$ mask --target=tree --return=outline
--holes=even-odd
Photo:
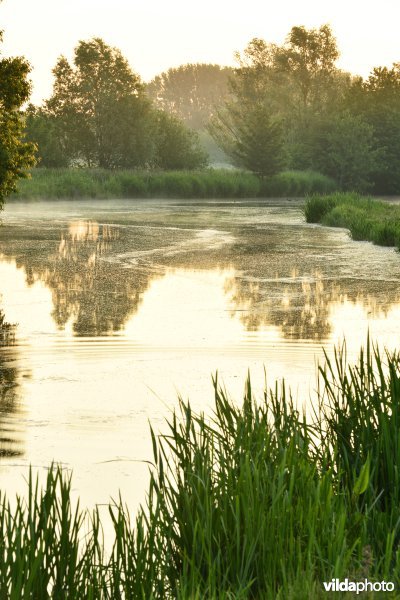
[[[163,111],[158,111],[158,133],[157,148],[154,160],[155,166],[162,169],[171,169],[175,170],[186,169],[195,169],[204,167],[207,163],[207,155],[201,147],[197,132],[189,129],[177,117],[170,115]]]
[[[5,197],[15,190],[18,178],[26,176],[26,169],[34,164],[34,145],[24,141],[23,136],[24,123],[21,110],[21,106],[28,100],[30,92],[30,85],[27,78],[31,67],[26,60],[20,57],[15,58],[4,58],[0,60],[0,208],[2,208]],[[2,40],[3,33],[0,32],[0,43]]]
[[[279,165],[291,168],[312,169],[313,156],[312,145],[313,122],[326,119],[342,100],[350,84],[349,76],[339,71],[335,65],[338,54],[336,40],[327,24],[317,29],[307,29],[303,27],[293,27],[287,37],[285,44],[280,47],[258,38],[252,39],[242,54],[236,53],[238,64],[230,80],[230,95],[212,123],[210,128],[216,140],[235,161],[261,174],[276,171]]]
[[[57,119],[53,116],[48,114],[46,110],[34,106],[30,104],[25,112],[25,117],[26,139],[36,145],[37,149],[36,155],[38,164],[43,167],[67,167],[69,164],[69,157],[66,148],[65,140]]]
[[[304,107],[321,100],[325,89],[332,83],[332,76],[337,69],[335,65],[339,55],[336,40],[329,25],[324,25],[317,29],[307,29],[303,26],[297,26],[292,28],[283,47],[278,49],[275,56],[275,63],[277,68],[290,74],[293,80],[298,87],[300,94],[300,99]]]
[[[145,94],[144,87],[138,75],[132,71],[127,61],[118,49],[110,47],[100,38],[94,38],[88,41],[80,41],[75,50],[73,67],[65,57],[60,57],[53,71],[55,79],[53,94],[46,104],[46,114],[55,120],[59,131],[65,142],[65,150],[70,162],[108,168],[144,166],[150,160],[153,150],[154,119],[151,104]]]
[[[158,108],[178,117],[183,120],[186,125],[196,130],[201,130],[207,125],[216,108],[220,106],[228,94],[228,78],[232,72],[232,68],[211,64],[187,64],[176,68],[172,68],[155,77],[146,87],[147,93]]]
[[[375,171],[379,154],[375,148],[374,131],[371,125],[364,121],[360,115],[354,115],[347,111],[340,114],[335,115],[328,120],[314,124],[313,163],[314,168],[336,180],[342,189],[351,190],[362,192],[371,188],[373,172]]]
[[[400,190],[400,63],[394,63],[392,68],[382,67],[375,67],[365,82],[360,78],[354,82],[347,99],[348,106],[353,113],[360,114],[365,121],[373,128],[374,136],[374,146],[379,157],[373,175],[374,191],[378,193],[391,194],[398,194]]]
[[[235,106],[230,105],[225,113],[220,112],[218,120],[213,123],[211,130],[214,137],[225,151],[234,161],[236,165],[250,170],[262,177],[271,176],[279,172],[284,164],[284,156],[282,122],[274,116],[269,107],[262,104],[256,104],[252,107],[237,105]]]

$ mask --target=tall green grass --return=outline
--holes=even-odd
[[[193,412],[189,403],[180,402],[180,412],[170,417],[167,433],[158,437],[151,430],[154,458],[146,504],[132,522],[123,503],[110,505],[109,510],[116,534],[110,554],[104,552],[99,513],[87,514],[70,504],[71,480],[58,469],[50,469],[45,488],[41,490],[30,476],[27,501],[20,499],[12,510],[3,496],[0,503],[0,599],[30,598],[189,599],[315,599],[327,597],[322,582],[337,578],[400,581],[400,481],[400,355],[380,353],[368,343],[355,366],[348,368],[343,347],[319,372],[319,393],[313,417],[307,420],[297,409],[284,383],[265,393],[264,401],[257,403],[247,380],[242,407],[235,406],[214,380],[215,406],[211,419]]]
[[[354,193],[336,193],[331,195],[321,196],[312,196],[306,200],[305,213],[307,222],[320,223],[334,227],[343,227],[349,229],[354,240],[363,240],[370,241],[378,245],[400,247],[400,206],[390,204]]]
[[[268,180],[262,180],[250,173],[236,170],[210,169],[199,171],[156,172],[152,171],[110,171],[98,169],[50,169],[38,168],[33,170],[30,178],[20,180],[18,184],[18,192],[11,197],[22,200],[57,199],[77,199],[84,198],[91,199],[150,198],[245,198],[263,197],[302,196],[308,193],[315,192],[323,193],[336,189],[335,183],[328,178],[317,173],[305,172],[288,172],[282,173]]]
[[[316,193],[325,194],[335,192],[338,188],[338,184],[331,178],[314,171],[285,171],[262,181],[260,195],[267,197],[280,197],[284,196],[295,197],[303,197],[307,195]]]

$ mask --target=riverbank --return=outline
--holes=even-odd
[[[340,227],[349,229],[353,240],[360,240],[369,241],[382,246],[394,246],[400,249],[400,205],[392,204],[354,193],[336,193],[325,196],[313,196],[307,199],[305,207],[305,215],[308,223],[318,223],[333,227]]]
[[[101,522],[97,509],[91,516],[71,506],[71,480],[59,470],[50,470],[45,490],[39,491],[32,476],[29,480],[29,502],[11,510],[2,494],[0,505],[0,597],[15,598],[29,597],[46,598],[51,589],[54,597],[83,598],[178,598],[293,599],[325,598],[324,584],[334,579],[376,583],[378,591],[381,581],[392,582],[397,589],[400,575],[399,529],[400,515],[400,359],[397,353],[383,358],[369,344],[354,367],[346,367],[343,351],[337,350],[335,363],[328,362],[319,373],[319,401],[313,422],[307,424],[295,408],[284,385],[267,394],[263,403],[255,404],[248,380],[242,407],[237,408],[215,382],[215,407],[212,421],[193,413],[188,403],[181,402],[180,413],[170,418],[168,434],[158,437],[151,431],[154,456],[147,504],[132,523],[123,504],[108,507],[115,530],[115,542],[109,557],[104,551]]]
[[[46,169],[38,168],[33,170],[30,178],[19,181],[17,193],[12,195],[9,200],[82,199],[165,198],[243,198],[266,197],[297,197],[312,193],[332,193],[337,187],[333,180],[318,173],[289,171],[281,173],[267,180],[263,180],[250,173],[237,170],[219,169],[208,169],[201,171],[154,172],[150,171],[113,171],[97,169]]]

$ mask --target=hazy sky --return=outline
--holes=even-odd
[[[103,37],[108,44],[119,47],[137,72],[146,80],[169,67],[188,62],[209,62],[232,65],[234,51],[243,49],[251,38],[260,37],[272,42],[281,43],[293,25],[318,26],[325,23],[330,23],[337,38],[341,54],[339,65],[344,69],[366,76],[373,66],[387,65],[400,60],[400,0],[338,0],[334,2],[330,0],[204,0],[196,2],[185,0],[4,0],[0,5],[0,29],[4,29],[4,42],[2,50],[4,55],[25,55],[33,66],[31,78],[34,84],[33,101],[37,102],[50,94],[52,82],[51,70],[60,54],[70,57],[78,40],[98,36]]]

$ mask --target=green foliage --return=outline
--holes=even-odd
[[[280,166],[290,170],[317,171],[335,179],[343,190],[372,191],[396,195],[400,190],[400,63],[394,64],[392,68],[375,68],[366,82],[339,70],[335,65],[339,54],[336,41],[329,26],[324,25],[317,29],[294,26],[281,47],[256,38],[251,41],[241,55],[237,53],[238,65],[230,80],[230,95],[211,121],[210,130],[219,145],[236,163],[261,174],[263,170],[262,159],[266,161],[270,151],[274,146],[274,135],[268,131],[269,123],[280,123],[283,138],[271,155],[279,157]]]
[[[0,502],[0,598],[85,598],[102,599],[143,598],[157,600],[197,598],[228,599],[304,600],[326,597],[321,582],[340,578],[394,581],[398,585],[400,577],[399,529],[400,515],[400,357],[397,353],[382,355],[368,342],[355,367],[347,367],[343,346],[319,370],[318,398],[314,417],[307,420],[300,414],[283,382],[265,393],[264,401],[255,403],[249,379],[246,383],[242,407],[231,401],[214,379],[215,408],[209,418],[193,412],[189,403],[180,401],[180,411],[169,418],[167,434],[157,436],[152,429],[153,460],[146,503],[132,522],[127,508],[121,502],[108,506],[114,530],[113,547],[105,554],[98,508],[90,515],[71,504],[71,478],[55,467],[50,469],[44,489],[40,489],[30,475],[27,500],[18,499],[13,509],[2,495]]]
[[[160,197],[191,198],[241,198],[303,196],[308,193],[326,193],[334,190],[338,187],[333,180],[317,173],[283,172],[271,178],[262,180],[251,173],[237,170],[209,169],[198,171],[158,171],[83,169],[55,169],[35,168],[30,179],[19,182],[18,192],[14,197],[23,200],[98,198],[137,198]]]
[[[153,167],[163,169],[192,169],[205,167],[207,157],[200,144],[197,134],[186,127],[178,117],[155,109],[147,96],[143,85],[119,50],[108,46],[99,37],[88,41],[81,41],[75,50],[73,67],[64,57],[60,57],[53,72],[55,78],[53,95],[42,108],[29,107],[26,113],[28,137],[38,145],[40,164],[45,167],[82,166],[112,169],[122,169],[142,167]]]
[[[237,55],[239,65],[231,79],[231,95],[211,122],[210,129],[214,137],[227,154],[240,164],[260,174],[273,175],[285,166],[298,170],[320,170],[313,160],[313,142],[310,138],[310,131],[316,119],[328,114],[342,96],[348,80],[335,66],[338,53],[335,39],[329,27],[325,25],[320,28],[307,30],[303,27],[293,27],[284,45],[279,47],[259,39],[252,40],[242,55]],[[271,164],[271,157],[276,164]]]
[[[399,434],[400,414],[400,355],[385,353],[382,357],[377,349],[368,342],[366,349],[361,351],[358,363],[353,367],[346,368],[345,354],[343,350],[336,350],[334,362],[327,360],[325,367],[321,371],[326,388],[324,398],[329,409],[323,409],[327,424],[327,434],[324,441],[324,451],[330,452],[333,468],[342,485],[356,496],[363,496],[358,500],[360,509],[374,507],[378,508],[369,525],[372,529],[378,521],[388,519],[385,525],[395,526],[397,540],[400,541],[397,519],[392,511],[400,505],[400,485],[398,469],[400,458],[400,438]],[[384,553],[385,540],[377,537],[375,541],[376,547]],[[390,521],[395,517],[396,521]]]
[[[251,108],[237,105],[235,107],[231,106],[225,114],[220,113],[219,120],[214,122],[211,128],[211,132],[224,150],[233,160],[236,165],[243,167],[263,177],[273,176],[281,170],[284,164],[283,137],[281,122],[272,116],[268,107],[261,105],[255,105]]]
[[[260,195],[267,197],[281,197],[285,196],[294,197],[303,197],[309,194],[322,193],[328,193],[333,192],[338,189],[337,183],[331,178],[320,173],[309,171],[284,171],[272,177],[262,181]]]
[[[238,126],[236,132],[236,143],[234,149],[234,156],[237,160],[239,164],[261,176],[265,177],[269,177],[279,172],[282,168],[284,162],[283,151],[283,140],[281,123],[272,118],[268,110],[264,107],[255,107]]]
[[[20,108],[29,97],[30,91],[30,85],[27,78],[30,70],[29,64],[22,57],[0,59],[0,209],[2,208],[5,197],[16,189],[16,183],[19,178],[25,176],[26,169],[34,164],[34,146],[23,139],[23,120]],[[2,32],[0,32],[0,43],[2,40]]]
[[[368,79],[364,82],[357,80],[352,87],[347,99],[350,110],[360,115],[373,128],[374,136],[374,147],[377,152],[377,163],[372,179],[374,191],[378,193],[391,194],[397,194],[400,189],[400,84],[400,65],[395,63],[391,69],[384,67],[374,68]]]
[[[321,121],[313,124],[314,129],[313,136],[313,163],[318,171],[335,179],[341,189],[363,191],[371,187],[371,175],[376,170],[378,155],[374,147],[374,128],[360,116],[345,112]]]
[[[66,147],[65,138],[62,132],[62,128],[58,119],[51,115],[44,109],[30,105],[25,112],[25,123],[26,139],[36,145],[37,149],[36,153],[37,161],[42,167],[66,167],[69,163],[69,157]]]
[[[34,169],[31,179],[21,182],[16,198],[28,200],[51,199],[106,198],[131,198],[164,197],[187,198],[254,197],[260,193],[260,182],[254,175],[240,171],[207,169],[202,171],[127,171],[121,170],[115,171],[96,169]]]
[[[322,196],[312,196],[306,200],[305,213],[307,222],[321,223],[327,226],[348,228],[354,240],[363,240],[370,241],[378,245],[400,247],[400,207],[353,193],[337,193],[332,195]]]
[[[55,78],[53,95],[46,103],[44,112],[52,122],[56,122],[58,137],[57,143],[62,143],[65,150],[64,158],[73,163],[109,168],[133,167],[147,164],[153,153],[153,142],[155,127],[151,105],[145,94],[143,85],[119,50],[108,46],[99,37],[88,41],[81,41],[75,49],[73,67],[65,57],[60,57],[53,72]]]
[[[156,153],[153,161],[156,168],[168,170],[197,169],[206,166],[207,162],[207,155],[201,148],[198,134],[194,131],[187,128],[179,119],[159,110],[158,117],[158,136]]]
[[[95,511],[91,523],[90,536],[81,555],[81,537],[85,516],[78,506],[72,509],[71,498],[71,480],[63,474],[60,469],[52,470],[48,473],[45,490],[39,490],[38,482],[34,482],[30,472],[27,502],[17,497],[16,508],[12,511],[4,496],[0,497],[0,564],[0,600],[16,600],[20,598],[49,598],[49,589],[53,598],[100,598],[103,577],[97,566],[104,562],[101,530],[97,511]]]
[[[299,99],[304,107],[319,104],[326,88],[333,82],[332,74],[337,70],[335,64],[339,56],[336,40],[329,25],[323,25],[318,29],[307,29],[303,26],[296,26],[292,28],[283,47],[277,49],[275,60],[276,67],[289,74],[299,92]]]

